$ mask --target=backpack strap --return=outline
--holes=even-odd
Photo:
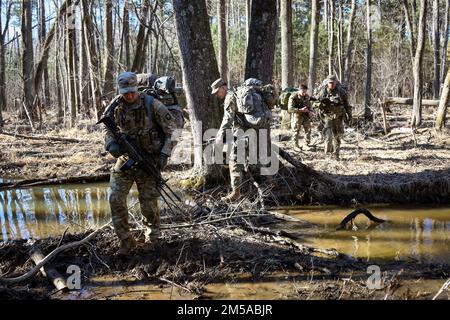
[[[154,97],[150,95],[146,94],[145,94],[141,96],[141,97],[143,104],[146,110],[147,120],[148,124],[147,122],[149,128],[153,128],[154,126],[155,121],[153,120],[155,119],[154,108],[153,101],[154,103]]]

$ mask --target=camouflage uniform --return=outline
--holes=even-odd
[[[292,139],[296,147],[300,147],[298,142],[301,128],[303,127],[305,134],[305,142],[308,147],[311,142],[311,118],[309,112],[305,113],[296,112],[300,109],[307,107],[311,112],[311,106],[310,97],[307,95],[303,96],[298,92],[291,94],[289,99],[288,106],[288,112],[291,113],[291,119]]]
[[[157,159],[163,154],[170,156],[172,148],[171,136],[175,127],[173,116],[160,101],[153,99],[152,108],[147,108],[149,104],[143,100],[151,98],[142,92],[139,99],[133,104],[128,104],[121,96],[117,97],[107,109],[104,116],[112,116],[116,122],[121,132],[126,134],[136,142],[137,146]],[[119,170],[128,159],[126,155],[121,155],[112,170],[110,183],[111,187],[111,195],[109,200],[114,228],[119,238],[124,241],[130,237],[129,231],[127,197],[132,185],[136,182],[139,195],[139,199],[144,225],[148,227],[150,232],[159,233],[160,220],[158,202],[159,194],[157,190],[155,179],[138,168],[134,168],[124,171]],[[106,129],[105,142],[105,149],[109,150],[110,145],[116,142],[112,133]]]
[[[240,113],[238,112],[237,101],[235,94],[232,90],[228,90],[227,94],[224,101],[224,114],[221,126],[216,136],[223,138],[226,136],[226,131],[230,129],[233,130],[234,141],[232,146],[233,150],[230,157],[229,166],[231,186],[234,190],[240,187],[242,183],[244,168],[245,170],[245,165],[241,163],[238,163],[238,150],[245,150],[246,155],[250,154],[250,147],[248,137],[244,135],[239,135],[239,132],[244,132],[249,129],[240,118]],[[271,139],[270,138],[270,126],[267,130],[267,153],[270,154]],[[257,141],[253,143],[257,145],[256,153],[259,155],[259,130],[255,129],[257,136]],[[249,169],[253,170],[260,167],[259,160],[259,156],[258,157],[258,164],[252,164]]]
[[[323,103],[319,102],[315,105],[318,110],[319,117],[324,124],[325,144],[325,153],[333,153],[338,159],[340,150],[341,138],[344,132],[344,126],[343,122],[346,115],[351,117],[351,113],[346,92],[338,85],[336,85],[335,89],[331,90],[327,87],[322,88],[317,96],[318,100],[328,99],[336,104],[328,107]]]

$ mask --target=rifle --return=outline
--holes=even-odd
[[[177,209],[181,210],[175,201],[174,197],[179,203],[181,200],[177,194],[173,191],[163,178],[155,163],[159,163],[150,154],[140,149],[132,139],[125,134],[120,132],[114,120],[109,116],[105,116],[96,123],[99,124],[103,123],[112,133],[115,139],[122,149],[128,155],[129,159],[120,169],[122,171],[126,171],[132,167],[137,166],[155,179],[158,193],[168,206],[170,210],[174,213],[172,208],[168,200],[170,200]]]

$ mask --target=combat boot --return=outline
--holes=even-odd
[[[145,243],[154,243],[158,241],[160,237],[160,229],[158,228],[153,228],[147,227],[145,231]]]
[[[234,189],[230,194],[226,196],[221,198],[221,201],[228,202],[232,202],[238,200],[241,196],[240,189],[238,188],[236,189]]]
[[[135,240],[131,237],[125,239],[121,239],[121,244],[118,253],[120,255],[129,255],[132,251],[137,245]]]

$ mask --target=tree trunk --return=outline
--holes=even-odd
[[[313,93],[316,80],[317,59],[318,45],[319,24],[320,12],[320,0],[312,0],[311,17],[310,43],[309,60],[309,69],[308,86],[311,94]]]
[[[212,111],[214,98],[211,94],[211,90],[210,86],[219,76],[219,72],[214,51],[208,15],[205,1],[195,1],[173,0],[178,43],[180,48],[183,76],[183,81],[189,112],[195,148],[194,151],[194,166],[197,172],[202,176],[218,178],[219,174],[216,166],[206,166],[203,161],[202,147],[203,141],[203,133],[207,130],[213,128],[219,128],[222,118],[223,111],[217,105]]]
[[[127,70],[130,68],[130,33],[129,12],[129,7],[128,9],[129,4],[128,0],[125,0],[124,4],[123,19],[122,39],[121,48],[121,52],[120,56]]]
[[[328,0],[329,6],[329,12],[328,33],[328,72],[330,75],[334,73],[334,65],[333,61],[334,51],[334,21],[335,5],[335,1],[333,0]]]
[[[422,107],[421,103],[422,97],[422,67],[424,46],[425,42],[427,2],[427,0],[421,0],[420,12],[418,30],[417,46],[415,54],[413,69],[414,83],[414,90],[413,99],[414,99],[412,116],[411,123],[412,127],[416,127],[420,125],[422,121]]]
[[[251,12],[249,36],[249,40],[246,55],[245,79],[252,78],[256,78],[261,80],[265,83],[269,83],[272,81],[277,29],[277,4],[276,0],[260,0],[251,2]]]
[[[367,38],[366,59],[367,63],[366,70],[366,78],[365,95],[364,112],[364,116],[366,120],[371,120],[372,116],[370,108],[371,107],[371,103],[372,71],[372,38],[371,15],[371,0],[366,0],[366,16]]]
[[[77,5],[79,2],[79,0],[74,1],[72,0],[66,0],[61,6],[58,13],[56,21],[53,24],[45,39],[44,44],[42,50],[41,57],[35,68],[34,85],[34,89],[37,93],[41,85],[41,82],[43,78],[44,71],[49,57],[49,53],[54,36],[59,25],[59,22],[63,19],[66,14],[68,8],[72,6],[72,4]]]
[[[356,13],[356,0],[352,0],[351,7],[351,11],[349,19],[348,29],[347,32],[346,49],[346,53],[344,61],[344,74],[343,83],[347,84],[348,85],[350,81],[351,68],[353,49],[353,29]]]
[[[40,0],[39,3],[39,41],[42,49],[43,47],[44,49],[45,40],[47,31],[46,30],[45,3],[45,0]],[[50,99],[49,78],[47,65],[47,61],[43,66],[44,70],[43,77],[43,85],[44,97],[43,101],[48,108],[50,104]]]
[[[439,27],[440,29],[439,22],[439,0],[433,0],[433,15],[432,32],[433,54],[433,68],[434,72],[433,89],[433,99],[438,99],[440,91],[440,76],[441,78],[440,69],[440,34]]]
[[[150,4],[148,0],[144,0],[142,4],[140,15],[140,25],[137,37],[136,42],[135,54],[131,70],[138,73],[142,72],[142,56],[146,46],[145,42],[146,32],[147,27],[143,24],[147,23],[149,13],[150,9]]]
[[[292,13],[292,0],[285,0],[280,3],[281,40],[281,55],[282,63],[281,67],[282,79],[282,88],[293,87],[293,46]]]
[[[246,8],[245,6],[246,12],[246,47],[248,47],[249,40],[250,36],[250,30],[251,12],[251,5],[252,1],[250,0],[246,0]]]
[[[104,0],[105,18],[105,34],[106,38],[105,41],[104,78],[104,85],[103,92],[108,100],[112,99],[115,94],[115,80],[114,47],[113,20],[113,0]]]
[[[410,53],[412,64],[414,64],[414,59],[416,47],[416,46],[415,32],[416,28],[414,24],[416,23],[411,20],[411,15],[408,8],[407,2],[406,0],[402,0],[402,8],[403,6],[406,21],[410,34],[410,38],[409,36],[410,42]]]
[[[102,99],[101,101],[102,94],[100,84],[100,80],[98,74],[99,67],[96,49],[95,40],[95,34],[93,28],[90,11],[90,5],[88,0],[82,0],[82,18],[84,26],[84,38],[90,78],[90,82],[92,98],[96,119],[97,121],[103,112]]]
[[[436,119],[435,128],[439,130],[441,130],[445,124],[447,107],[450,102],[450,68],[447,73],[442,92],[438,109]]]
[[[338,68],[339,80],[342,81],[343,77],[343,59],[342,61],[343,55],[343,1],[341,0],[338,3],[338,22],[337,43],[337,48]]]
[[[22,41],[22,65],[23,87],[24,106],[25,110],[29,117],[31,123],[34,117],[33,106],[34,98],[33,77],[33,70],[34,54],[33,50],[32,27],[32,14],[31,1],[27,0],[22,0],[22,21],[21,25]]]
[[[227,53],[228,49],[227,42],[227,11],[226,0],[219,0],[217,8],[218,24],[218,35],[219,39],[218,52],[219,68],[220,74],[222,79],[228,83],[228,58]]]
[[[444,26],[443,33],[442,50],[441,59],[442,63],[441,70],[441,83],[444,83],[445,79],[447,65],[448,45],[449,31],[450,9],[450,0],[446,0],[446,10]]]
[[[76,38],[75,30],[69,21],[73,21],[75,13],[75,9],[73,5],[67,12],[66,28],[67,30],[67,72],[69,92],[69,97],[70,105],[69,103],[70,112],[69,116],[70,118],[69,127],[74,128],[76,123],[77,111],[77,100],[76,79],[75,44]]]

